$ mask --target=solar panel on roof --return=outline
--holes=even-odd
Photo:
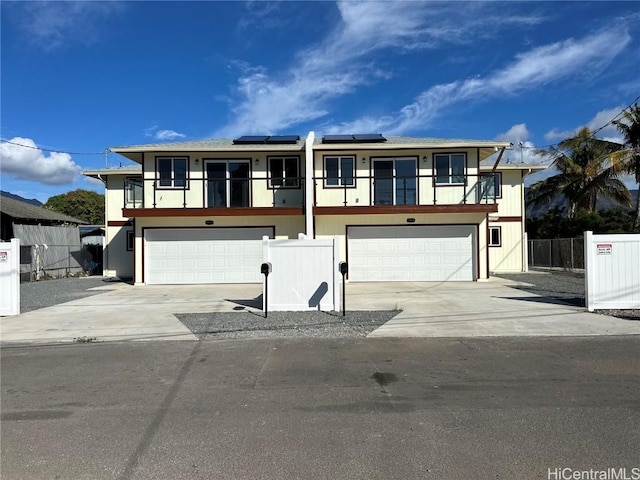
[[[322,143],[353,143],[354,139],[353,135],[325,135],[324,137],[323,135]]]
[[[242,136],[238,138],[233,140],[233,144],[261,144],[265,143],[269,136]]]
[[[301,138],[297,135],[280,135],[278,136],[270,136],[266,141],[267,144],[295,144]]]
[[[386,138],[383,137],[382,134],[354,134],[353,136],[356,142],[378,143],[385,142],[386,142]]]

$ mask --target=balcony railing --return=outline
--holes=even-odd
[[[440,175],[421,174],[408,176],[399,175],[375,176],[314,177],[314,207],[355,206],[387,206],[414,205],[418,206],[429,205],[462,205],[495,204],[497,200],[496,191],[496,174],[454,175]]]
[[[399,175],[379,176],[313,177],[314,192],[313,207],[391,206],[462,205],[496,204],[496,181],[493,174],[443,176],[423,174],[408,176]],[[246,177],[242,178],[213,179],[191,178],[149,179],[130,179],[125,182],[124,195],[124,208],[274,208],[283,207],[303,208],[305,204],[305,179],[301,177],[285,178]]]
[[[124,196],[124,208],[235,208],[304,207],[304,178],[298,177],[276,178],[255,177],[210,179],[177,177],[158,179],[129,179],[125,181]]]

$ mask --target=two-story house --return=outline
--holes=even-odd
[[[301,232],[311,238],[340,237],[342,260],[349,262],[350,281],[485,281],[491,272],[522,271],[526,268],[526,246],[524,228],[524,176],[540,166],[500,162],[509,142],[396,137],[386,138],[380,134],[315,136],[311,131],[305,139],[298,136],[245,136],[240,138],[118,147],[109,149],[140,165],[133,167],[86,171],[85,175],[103,180],[106,188],[106,218],[104,275],[133,278],[137,284],[261,283],[262,237],[293,239]]]

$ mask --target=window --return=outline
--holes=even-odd
[[[456,154],[435,154],[434,159],[436,179],[436,185],[460,185],[465,183],[466,154],[462,153],[458,153]]]
[[[355,164],[355,157],[351,156],[342,157],[335,156],[325,157],[325,187],[346,186],[355,186],[354,170]]]
[[[273,188],[277,187],[290,188],[299,188],[300,184],[299,179],[299,157],[268,157],[269,171],[269,187]]]
[[[134,234],[133,230],[127,230],[126,235],[126,250],[129,251],[133,251],[134,249]]]
[[[373,159],[373,181],[374,205],[417,205],[417,185],[416,178],[417,164],[417,159],[408,157],[406,158],[382,159]]]
[[[125,179],[125,205],[130,206],[139,206],[143,204],[143,182],[141,177],[130,177]]]
[[[157,157],[157,170],[158,186],[168,188],[187,188],[187,157],[182,157],[178,158],[174,157]]]
[[[489,227],[489,246],[492,247],[500,247],[501,245],[501,227],[497,226],[492,226],[494,227]]]
[[[479,179],[480,177],[480,182],[481,200],[492,200],[495,198],[501,198],[502,196],[501,192],[502,174],[498,172],[492,173],[481,173]]]
[[[207,191],[206,204],[208,208],[217,207],[250,207],[250,160],[205,160],[206,187]]]

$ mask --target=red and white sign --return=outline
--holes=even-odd
[[[612,254],[612,244],[597,244],[596,246],[597,254],[600,255],[608,255]]]
[[[0,262],[4,263],[7,262],[8,262],[8,252],[6,251],[0,251]]]

